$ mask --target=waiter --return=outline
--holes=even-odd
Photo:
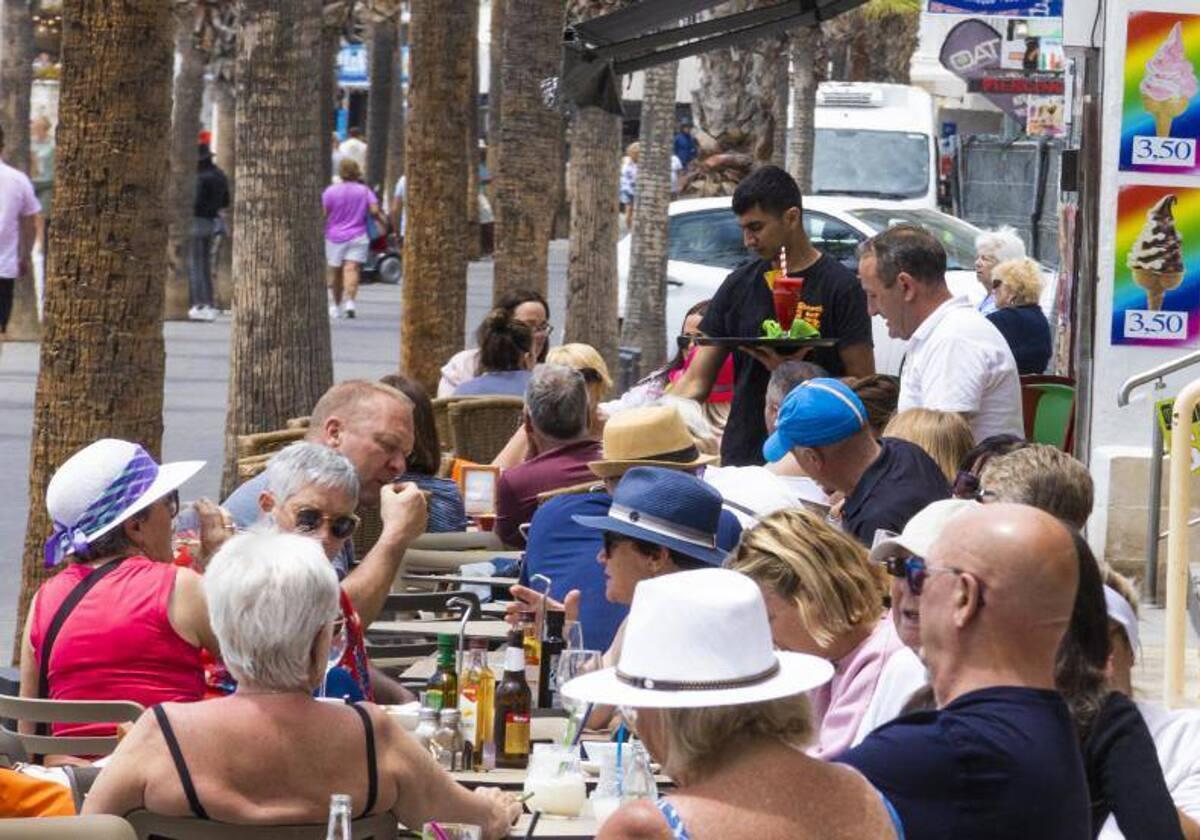
[[[804,229],[801,194],[795,181],[780,167],[763,165],[738,184],[731,205],[743,233],[744,245],[759,256],[733,269],[714,296],[700,325],[702,334],[712,337],[762,336],[762,321],[775,318],[774,298],[765,278],[768,271],[779,268],[780,249],[786,249],[789,276],[804,278],[797,315],[818,329],[823,338],[837,339],[834,347],[812,349],[805,358],[823,367],[831,377],[864,377],[875,373],[871,322],[864,293],[855,275],[840,262],[814,248]],[[720,447],[723,466],[763,464],[762,446],[767,436],[764,415],[766,389],[771,371],[785,358],[765,347],[741,347],[734,357],[735,384],[732,405]],[[700,346],[685,374],[669,389],[671,394],[703,402],[708,396],[729,348]]]

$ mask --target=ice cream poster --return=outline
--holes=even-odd
[[[1137,12],[1129,14],[1125,66],[1120,161],[1120,169],[1128,171],[1200,175],[1200,156],[1197,152],[1200,139],[1200,16],[1154,12]]]
[[[1115,251],[1112,343],[1160,346],[1182,346],[1194,344],[1200,331],[1200,188],[1129,185],[1119,190]]]

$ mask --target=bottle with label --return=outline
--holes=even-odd
[[[565,614],[562,610],[549,610],[546,614],[546,635],[541,644],[538,687],[538,708],[561,708],[561,702],[558,695],[556,674],[559,660],[566,644],[563,634]]]
[[[495,679],[487,659],[487,642],[483,639],[474,639],[471,643],[467,666],[460,682],[459,703],[464,741],[464,752],[469,753],[471,766],[476,770],[482,769],[485,742],[491,742],[493,733],[493,716]]]
[[[451,634],[438,634],[438,659],[437,668],[427,684],[427,705],[439,711],[444,708],[456,709],[458,700],[458,676],[456,670],[456,637]]]
[[[453,771],[462,769],[463,738],[460,730],[460,714],[458,709],[443,709],[439,716],[439,726],[433,738],[433,748],[435,759],[442,768],[448,771]]]
[[[351,823],[351,796],[343,794],[332,794],[327,827],[326,840],[352,840]]]
[[[514,629],[509,634],[506,652],[503,679],[495,689],[494,737],[497,766],[522,769],[527,766],[530,750],[530,715],[532,703],[532,694],[526,679],[526,667],[523,629]]]
[[[525,668],[526,682],[529,687],[535,702],[539,696],[539,684],[541,653],[541,643],[538,626],[536,611],[523,611],[521,615],[520,627],[523,632],[523,644],[525,659]]]

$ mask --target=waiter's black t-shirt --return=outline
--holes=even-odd
[[[859,343],[872,344],[872,327],[865,296],[855,275],[838,261],[824,253],[813,265],[802,271],[789,272],[791,276],[805,278],[798,315],[820,330],[822,337],[838,339],[837,347],[814,349],[806,359],[823,367],[831,376],[840,377],[845,371],[838,348]],[[764,277],[771,264],[756,258],[736,268],[725,280],[714,296],[700,325],[701,332],[710,337],[747,337],[763,335],[762,321],[775,318],[773,297]],[[734,351],[735,388],[729,417],[723,436],[721,450],[722,464],[728,466],[763,464],[762,446],[767,436],[764,415],[765,397],[770,375],[766,368],[745,353]]]

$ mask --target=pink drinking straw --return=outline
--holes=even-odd
[[[781,275],[783,277],[787,279],[788,275],[787,258],[786,247],[782,245],[780,251]]]

